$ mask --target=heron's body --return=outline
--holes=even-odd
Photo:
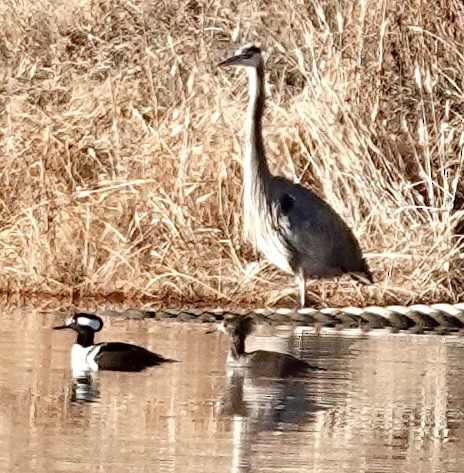
[[[357,241],[349,228],[328,203],[309,190],[282,177],[270,176],[268,185],[269,189],[269,211],[271,218],[268,223],[264,218],[259,228],[255,226],[257,247],[266,255],[269,260],[285,272],[294,274],[303,271],[305,277],[320,278],[337,276],[345,273],[364,274],[370,280],[370,273]],[[267,227],[262,231],[263,226]]]
[[[264,90],[264,65],[259,47],[249,46],[238,51],[235,56],[223,62],[220,66],[239,66],[246,67],[249,79],[249,100],[247,116],[244,158],[244,219],[245,235],[270,261],[285,272],[296,275],[300,281],[300,304],[305,306],[305,282],[308,277],[317,278],[332,277],[348,273],[365,283],[372,282],[372,276],[362,254],[359,244],[351,230],[331,206],[311,191],[282,177],[272,175],[269,170],[263,145],[261,123],[264,110],[265,95]]]

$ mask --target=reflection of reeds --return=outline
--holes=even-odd
[[[394,465],[401,471],[439,471],[445,455],[447,437],[461,438],[462,425],[451,433],[450,424],[449,398],[458,387],[456,380],[449,377],[449,355],[444,339],[436,336],[419,337],[409,336],[389,336],[384,338],[367,337],[361,341],[351,341],[351,355],[346,366],[342,357],[338,369],[332,363],[328,368],[333,368],[334,386],[340,395],[335,403],[329,399],[322,401],[329,408],[320,415],[317,437],[317,444],[322,454],[319,464],[321,468],[328,461],[343,461],[344,468],[350,471],[376,471],[388,465]],[[457,455],[463,444],[459,439],[460,447],[451,455]],[[432,466],[424,470],[424,462]],[[315,472],[319,468],[316,461]]]
[[[58,6],[56,2],[5,0],[0,8],[0,61],[2,65],[0,111],[0,290],[33,293],[115,296],[176,304],[200,302],[245,304],[288,303],[295,291],[282,292],[283,283],[290,284],[289,278],[269,266],[250,279],[247,267],[256,258],[241,237],[241,164],[239,135],[244,117],[244,77],[218,74],[213,66],[241,42],[260,39],[269,56],[269,84],[265,136],[272,168],[316,189],[349,222],[359,239],[380,284],[362,294],[351,285],[325,284],[325,294],[335,306],[364,303],[455,300],[462,296],[463,269],[454,233],[462,230],[463,57],[464,15],[459,1],[415,2],[308,2],[306,7],[289,0],[277,4],[230,1],[227,8],[195,2],[176,2],[166,9],[163,2],[84,1]],[[319,283],[311,287],[316,297],[322,293]]]

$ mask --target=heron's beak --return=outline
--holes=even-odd
[[[241,59],[242,59],[240,55],[235,55],[237,56],[233,56],[218,64],[217,67],[222,67],[220,68],[233,66],[240,65]]]

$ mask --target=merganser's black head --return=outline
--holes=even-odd
[[[99,332],[103,327],[103,320],[98,316],[94,314],[86,313],[76,313],[66,319],[64,325],[57,326],[53,327],[54,330],[71,329],[80,332],[83,330],[90,330],[94,332]]]
[[[233,338],[241,338],[245,339],[248,335],[252,333],[255,327],[255,319],[250,316],[234,316],[236,317],[231,317],[224,320],[219,328],[219,329]]]
[[[234,358],[245,354],[245,342],[246,338],[254,329],[255,321],[253,317],[249,316],[234,316],[226,319],[217,328],[207,332],[210,333],[217,330],[225,333],[231,338],[231,356]]]
[[[263,65],[263,60],[262,53],[260,48],[252,44],[247,44],[236,51],[236,52],[233,56],[218,64],[218,67],[227,67],[234,66],[238,67],[255,68],[255,69]]]

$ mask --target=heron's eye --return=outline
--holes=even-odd
[[[285,194],[281,196],[280,200],[280,204],[281,210],[285,215],[289,213],[292,209],[294,206],[295,201],[294,197],[288,194]]]
[[[252,57],[253,55],[258,54],[262,51],[258,48],[259,47],[253,46],[250,47],[245,49],[241,51],[240,55],[245,59],[248,59]]]
[[[260,53],[261,51],[258,47],[254,46],[252,46],[246,51],[251,55],[256,53]]]

